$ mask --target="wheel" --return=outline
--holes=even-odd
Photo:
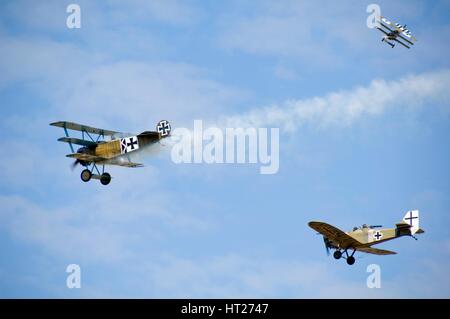
[[[340,251],[336,250],[333,255],[334,258],[336,259],[340,259],[342,257],[342,253]]]
[[[92,173],[87,169],[86,169],[81,172],[81,177],[82,181],[87,182],[91,179],[92,175]]]
[[[100,180],[101,184],[106,185],[108,185],[110,183],[111,179],[111,177],[109,173],[103,173],[101,176]]]
[[[347,264],[349,265],[353,265],[355,262],[355,258],[351,256],[347,258]]]

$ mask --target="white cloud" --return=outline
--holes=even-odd
[[[274,69],[274,73],[276,77],[281,79],[284,80],[296,80],[300,77],[299,76],[296,71],[292,68],[287,67],[282,65],[277,65]]]
[[[146,24],[154,22],[175,26],[187,26],[198,22],[202,15],[200,9],[192,4],[177,0],[154,0],[150,1],[140,0],[132,0],[125,2],[116,0],[112,0],[107,2],[97,2],[82,0],[75,2],[80,6],[81,10],[82,28],[92,29],[94,27],[101,27],[106,28],[111,25],[122,26],[131,22],[137,24]],[[6,4],[4,7],[5,14],[12,16],[21,24],[28,27],[31,31],[35,30],[58,33],[67,31],[65,22],[68,15],[66,8],[70,4],[55,0],[49,0],[42,2],[19,0]]]
[[[283,57],[298,57],[308,59],[308,64],[325,65],[329,66],[338,63],[339,59],[333,50],[333,46],[341,42],[348,46],[355,47],[367,42],[364,37],[366,13],[365,6],[358,2],[349,2],[344,4],[325,1],[308,2],[304,1],[261,1],[258,6],[250,9],[246,13],[224,14],[220,23],[222,33],[219,39],[219,44],[224,48],[230,50],[240,50],[249,54]],[[355,36],[361,40],[354,41]]]
[[[151,185],[158,178],[154,171],[146,169],[127,181],[125,174],[117,177],[121,179],[121,183],[111,184],[108,189],[99,185],[85,185],[96,191],[89,195],[89,189],[78,191],[65,189],[59,198],[46,205],[18,195],[0,195],[0,202],[2,209],[0,213],[0,222],[2,230],[14,239],[33,244],[52,256],[93,263],[97,262],[101,263],[122,260],[140,254],[142,245],[149,249],[158,243],[163,243],[166,236],[171,233],[181,236],[185,230],[197,232],[207,232],[214,226],[209,219],[204,217],[202,212],[191,212],[172,203],[174,195]],[[168,234],[163,233],[164,228]]]
[[[406,271],[400,278],[392,278],[385,267],[381,266],[381,289],[369,289],[365,283],[369,275],[366,271],[366,264],[361,265],[350,268],[344,263],[338,264],[329,259],[322,262],[307,261],[298,256],[294,255],[290,258],[270,259],[258,256],[244,256],[232,253],[208,257],[192,258],[176,257],[168,254],[159,256],[153,261],[133,266],[133,272],[141,274],[145,287],[138,285],[134,288],[148,297],[185,298],[339,298],[403,298],[408,297],[417,298],[448,297],[449,291],[445,281],[439,280],[446,270],[446,263],[423,263]],[[415,276],[419,268],[422,276]],[[421,288],[428,285],[427,289]],[[361,259],[358,263],[364,263]]]
[[[113,11],[114,17],[124,21],[143,22],[153,20],[175,26],[185,26],[194,24],[198,22],[202,15],[201,10],[192,4],[185,1],[173,0],[155,0],[151,1],[139,0],[132,0],[126,2],[115,0],[108,4]]]

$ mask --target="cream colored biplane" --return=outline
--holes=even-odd
[[[391,22],[384,17],[380,16],[378,20],[378,24],[377,29],[383,33],[384,35],[381,41],[389,45],[394,48],[396,44],[391,41],[394,41],[409,49],[417,40],[413,35],[412,37],[411,31],[406,28],[406,24],[402,25],[398,23]]]
[[[413,210],[406,213],[402,221],[396,224],[396,228],[384,228],[380,225],[371,226],[365,225],[361,227],[354,227],[352,231],[346,232],[326,223],[313,221],[308,223],[309,226],[323,236],[324,243],[328,255],[331,248],[335,250],[333,255],[335,259],[345,258],[349,265],[353,265],[355,261],[354,255],[356,251],[378,255],[386,255],[397,254],[392,251],[372,248],[372,246],[378,244],[397,238],[404,236],[410,236],[417,239],[414,235],[424,233],[424,232],[419,226],[419,210]]]
[[[78,163],[86,168],[81,172],[81,178],[85,183],[93,179],[98,179],[104,185],[108,185],[111,180],[111,175],[103,170],[106,165],[115,165],[127,167],[142,167],[142,164],[132,162],[129,156],[131,152],[135,152],[146,146],[157,142],[170,135],[171,128],[168,121],[164,120],[159,122],[156,127],[156,131],[146,131],[136,135],[131,135],[109,130],[101,129],[71,122],[62,121],[51,123],[50,125],[63,128],[66,136],[59,138],[58,141],[65,142],[69,144],[72,153],[65,156],[76,159],[73,166],[74,168]],[[69,136],[68,130],[72,130],[81,132],[81,139]],[[82,146],[76,152],[74,148],[73,144]],[[106,141],[104,137],[109,137],[110,140]],[[98,166],[102,166],[101,173]]]

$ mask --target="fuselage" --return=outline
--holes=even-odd
[[[111,159],[121,155],[125,155],[131,152],[137,151],[142,148],[146,146],[154,143],[158,141],[162,138],[160,134],[152,131],[147,131],[149,132],[144,132],[138,135],[126,137],[109,141],[101,142],[94,146],[90,147],[83,147],[78,150],[79,153],[87,154],[97,156],[106,159]]]
[[[404,235],[399,233],[396,229],[392,228],[386,228],[380,229],[376,228],[372,228],[366,227],[368,228],[359,228],[355,230],[345,233],[360,243],[360,246],[367,247],[385,242],[402,236]],[[356,247],[343,247],[337,242],[330,240],[333,247],[338,248],[358,248]]]
[[[346,233],[350,236],[363,244],[367,244],[372,245],[391,240],[398,237],[394,228],[385,228],[381,229],[375,228],[362,228]]]

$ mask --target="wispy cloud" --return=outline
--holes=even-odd
[[[417,111],[426,106],[443,107],[447,109],[450,98],[450,92],[448,88],[450,84],[450,70],[444,70],[405,77],[398,80],[385,80],[381,79],[373,80],[368,86],[328,93],[323,96],[297,100],[288,100],[282,103],[262,108],[257,108],[245,114],[228,117],[223,119],[226,126],[246,127],[250,126],[261,127],[280,127],[286,132],[292,132],[306,125],[314,127],[348,126],[363,118],[380,116],[396,108],[400,108],[406,111]]]
[[[227,87],[209,77],[207,71],[189,64],[180,63],[125,60],[117,63],[109,61],[106,54],[93,54],[87,49],[81,49],[70,44],[46,39],[34,40],[19,38],[5,37],[0,46],[3,56],[0,66],[0,89],[19,83],[26,83],[26,88],[38,94],[51,104],[47,111],[55,116],[71,118],[75,121],[84,121],[93,125],[107,125],[107,123],[121,123],[123,130],[139,127],[145,129],[153,128],[159,120],[167,118],[179,124],[188,119],[211,116],[234,105],[245,98],[246,94],[243,90]],[[92,119],[103,119],[93,124]],[[30,105],[31,111],[35,105]]]
[[[366,284],[367,277],[366,264],[351,270],[350,278],[344,278],[342,273],[349,270],[347,265],[337,265],[331,262],[327,263],[301,260],[295,256],[276,260],[266,258],[229,253],[205,258],[183,258],[170,255],[159,255],[154,261],[131,267],[135,272],[142,273],[146,286],[138,290],[145,296],[161,296],[173,298],[276,298],[281,295],[287,298],[377,298],[422,297],[429,298],[446,296],[448,289],[444,282],[438,281],[447,267],[433,263],[422,263],[419,267],[422,271],[423,276],[414,276],[416,268],[403,274],[401,278],[393,278],[387,274],[388,270],[381,265],[381,277],[382,287],[378,289],[369,289]],[[430,282],[433,286],[428,289],[422,289],[421,286],[430,286]]]

